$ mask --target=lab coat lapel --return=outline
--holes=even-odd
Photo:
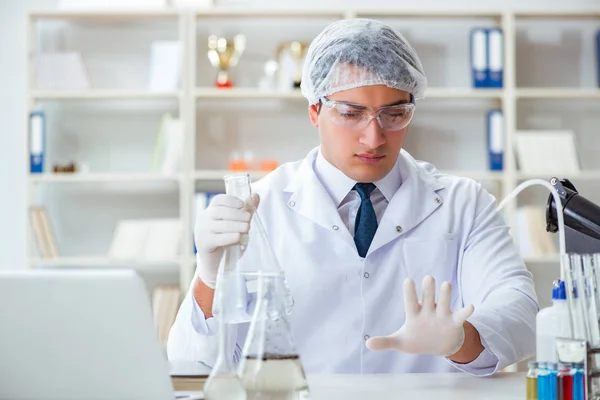
[[[402,184],[389,203],[379,225],[368,252],[373,252],[395,239],[405,234],[417,226],[443,204],[443,197],[437,192],[445,187],[438,180],[422,167],[406,152],[402,150],[396,167],[401,169]]]
[[[355,250],[355,245],[352,237],[342,220],[339,214],[336,206],[314,172],[313,165],[318,149],[314,149],[304,160],[284,190],[292,194],[288,201],[288,208],[308,219],[314,223],[324,228],[329,232],[334,231],[341,237]]]

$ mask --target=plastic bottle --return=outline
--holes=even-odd
[[[550,362],[557,363],[556,344],[556,337],[571,337],[570,326],[569,311],[566,296],[565,281],[555,281],[552,296],[553,305],[545,308],[539,311],[536,317],[536,360],[539,362]]]

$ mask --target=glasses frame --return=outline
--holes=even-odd
[[[365,105],[352,103],[341,101],[330,100],[323,96],[320,100],[323,105],[330,109],[334,108],[338,105],[342,105],[352,107],[361,110],[368,110],[370,113],[370,117],[363,126],[349,129],[360,130],[366,128],[373,119],[377,120],[381,128],[387,131],[394,132],[400,131],[406,128],[412,121],[416,108],[412,94],[411,97],[411,102],[407,103],[403,103],[395,105],[385,106],[377,108]],[[411,109],[411,114],[410,118],[402,128],[392,130],[384,127],[380,117],[380,113],[386,110],[397,108],[399,107]],[[336,125],[343,126],[343,124],[338,123],[331,119]]]

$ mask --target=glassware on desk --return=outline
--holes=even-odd
[[[241,400],[247,398],[234,363],[238,324],[251,322],[255,317],[261,286],[260,276],[266,272],[279,278],[271,284],[274,290],[270,293],[280,299],[284,314],[291,313],[294,302],[282,269],[269,242],[264,228],[254,207],[250,178],[249,173],[230,174],[224,178],[226,194],[237,197],[243,201],[247,210],[252,212],[249,233],[242,236],[239,244],[229,246],[225,249],[219,268],[215,291],[215,300],[213,304],[213,315],[217,319],[219,328],[219,351],[216,363],[205,385],[204,391],[207,400]]]
[[[254,207],[251,186],[250,173],[245,172],[227,175],[224,179],[226,190],[226,194],[234,196],[243,201],[247,210],[252,213],[249,233],[242,236],[240,244],[230,246],[225,249],[217,279],[216,292],[224,292],[222,310],[217,302],[213,308],[213,315],[222,317],[229,323],[242,323],[251,321],[257,297],[257,276],[259,271],[267,271],[282,277],[277,282],[277,293],[282,296],[285,311],[289,315],[293,309],[294,301],[292,294],[282,269],[267,236],[266,231]]]
[[[284,278],[282,274],[275,273],[271,271],[262,271],[257,275],[258,281],[258,294],[257,303],[252,321],[249,328],[238,371],[239,378],[246,392],[248,400],[301,400],[310,398],[305,372],[297,350],[285,309],[283,295],[280,282]]]
[[[297,351],[288,318],[294,303],[285,276],[267,239],[265,229],[256,215],[256,226],[251,227],[249,245],[254,247],[244,255],[251,254],[253,263],[252,272],[241,268],[248,282],[252,282],[256,290],[252,317],[244,345],[238,371],[238,376],[249,400],[300,400],[309,398],[309,391],[304,369]],[[257,249],[262,256],[262,260],[255,259]],[[258,239],[252,235],[253,229],[257,229]]]
[[[538,375],[538,362],[528,362],[528,371],[526,377],[526,400],[538,400],[538,381],[537,383]]]

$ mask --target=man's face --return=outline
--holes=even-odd
[[[339,123],[339,117],[336,124],[336,110],[323,105],[309,105],[309,116],[314,126],[318,128],[323,156],[346,175],[357,182],[375,182],[385,177],[394,166],[404,142],[408,130],[408,126],[400,130],[390,131],[381,127],[378,121],[374,118],[364,128],[354,129]],[[376,109],[387,106],[410,102],[411,97],[409,93],[382,85],[360,87],[336,93],[326,97],[331,102],[339,102],[366,106]]]

